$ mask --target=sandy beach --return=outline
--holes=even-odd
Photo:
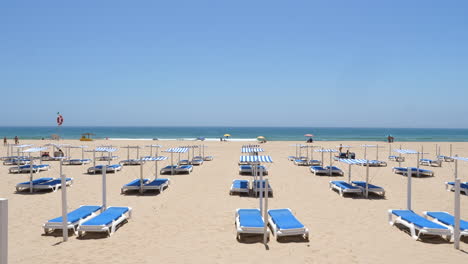
[[[406,231],[388,224],[387,209],[406,209],[406,177],[392,173],[391,168],[399,164],[387,160],[389,144],[381,142],[316,142],[312,144],[326,148],[335,148],[340,144],[353,146],[350,151],[355,152],[358,158],[363,158],[364,148],[358,146],[365,144],[378,144],[383,147],[378,151],[380,159],[388,162],[388,167],[370,168],[371,182],[387,189],[384,200],[373,195],[369,200],[351,195],[343,197],[328,188],[329,180],[347,180],[347,165],[334,161],[335,165],[345,170],[345,177],[314,176],[306,166],[296,166],[286,158],[296,152],[291,145],[305,142],[275,141],[262,144],[266,155],[270,155],[275,163],[267,166],[269,170],[269,179],[275,195],[269,201],[269,208],[290,208],[296,216],[310,231],[310,240],[289,239],[279,242],[272,236],[267,248],[258,240],[237,241],[234,223],[235,209],[240,208],[258,208],[258,198],[229,195],[230,182],[235,179],[251,179],[251,176],[239,176],[237,163],[241,154],[240,147],[247,142],[139,141],[110,141],[100,140],[84,143],[77,140],[63,140],[58,143],[77,145],[87,144],[90,149],[96,146],[110,144],[118,148],[119,160],[127,158],[127,150],[121,147],[131,145],[161,144],[163,149],[185,145],[206,145],[206,155],[213,155],[214,159],[194,168],[192,174],[168,176],[173,184],[162,194],[130,195],[120,195],[120,188],[125,184],[139,177],[139,166],[126,166],[119,172],[108,175],[108,206],[129,206],[133,208],[133,218],[123,225],[110,237],[92,234],[79,239],[73,234],[67,243],[62,243],[61,232],[43,236],[42,224],[47,220],[61,215],[61,192],[15,193],[16,183],[29,180],[29,174],[8,174],[8,166],[0,165],[0,197],[9,198],[9,263],[296,263],[462,263],[467,260],[468,238],[461,239],[461,251],[455,250],[452,244],[438,237],[427,237],[415,242]],[[445,190],[444,182],[453,180],[454,164],[444,162],[441,168],[426,168],[434,171],[435,177],[413,178],[413,210],[418,213],[430,210],[453,212],[454,194]],[[74,184],[67,189],[69,211],[83,205],[100,205],[102,200],[101,176],[85,174],[89,165],[64,167],[65,176],[74,178]],[[468,158],[468,143],[409,142],[400,144],[407,149],[419,149],[423,144],[426,158],[435,158],[435,144],[440,145],[442,154],[449,155],[449,145],[453,144],[453,153]],[[59,163],[50,160],[51,170],[34,175],[34,177],[59,177]],[[461,194],[461,218],[468,220],[468,197]],[[353,166],[353,180],[365,180],[365,167]],[[459,174],[462,181],[468,181],[468,162],[459,162]],[[406,161],[401,166],[416,166],[416,156],[406,155]],[[154,167],[153,163],[144,165],[145,178],[153,175]],[[39,146],[53,141],[23,140],[22,144],[30,143]],[[368,158],[375,158],[375,147],[367,150]],[[72,157],[81,158],[81,150],[72,150]],[[6,156],[6,147],[0,147],[0,156]],[[141,156],[149,154],[149,147],[140,151]],[[170,159],[159,163],[160,168],[170,163]],[[325,154],[324,164],[328,165],[329,155]],[[320,159],[320,153],[314,153],[314,158]],[[85,158],[92,158],[92,153],[86,153]],[[399,147],[400,143],[396,142],[394,146]],[[166,156],[171,154],[159,153]]]

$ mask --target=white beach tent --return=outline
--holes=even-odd
[[[378,145],[371,145],[363,144],[365,145],[361,145],[361,147],[364,147],[364,159],[367,159],[367,148],[376,148],[376,160],[379,160],[379,150],[380,146]]]
[[[153,148],[157,149],[156,150],[155,155],[153,156],[157,157],[158,156],[158,152],[159,148],[163,148],[162,147],[161,145],[155,145],[151,144],[153,145],[147,145],[144,147],[148,147],[150,148],[150,152],[149,156],[152,157],[153,155]]]
[[[179,162],[180,160],[180,153],[186,153],[188,150],[188,148],[180,147],[176,147],[178,148],[170,148],[164,151],[164,152],[171,153],[171,175],[175,174],[174,173],[174,167],[173,169],[174,164],[173,159],[173,155],[174,153],[178,153],[179,155]]]
[[[260,191],[259,200],[259,206],[260,212],[264,218],[264,244],[267,244],[268,231],[267,227],[268,221],[267,222],[268,216],[268,201],[269,187],[269,183],[268,179],[263,179],[264,171],[260,171],[260,186],[264,192]],[[257,167],[262,163],[273,163],[272,157],[268,156],[240,156],[240,162],[247,162],[252,165],[252,169],[254,173],[254,179],[258,178],[257,177]],[[263,197],[265,197],[265,201],[263,201]],[[264,170],[261,167],[260,170]],[[264,185],[262,187],[263,181]]]
[[[316,152],[321,152],[322,154],[322,163],[323,165],[324,157],[324,153],[329,153],[330,155],[330,163],[329,167],[330,165],[329,173],[331,176],[332,172],[332,168],[331,170],[332,162],[332,153],[334,153],[338,152],[337,150],[333,149],[326,149],[323,148],[314,150]]]
[[[33,191],[33,167],[34,165],[33,158],[31,155],[31,153],[34,153],[41,152],[47,149],[47,147],[38,147],[34,148],[30,148],[22,151],[22,153],[29,153],[30,167],[29,169],[30,173],[30,193],[34,192]]]
[[[167,157],[163,156],[159,156],[155,157],[144,157],[139,160],[143,162],[140,163],[140,193],[142,193],[143,179],[143,164],[149,161],[154,161],[155,163],[155,170],[154,179],[157,179],[158,175],[158,167],[157,162],[167,160]]]
[[[339,161],[345,163],[349,165],[348,172],[348,183],[351,183],[351,165],[366,165],[366,172],[365,197],[368,198],[368,193],[369,173],[369,163],[371,163],[371,161],[364,159],[339,159]]]

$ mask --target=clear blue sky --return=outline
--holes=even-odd
[[[76,1],[17,0],[0,2],[0,84],[1,88],[0,125],[54,125],[57,110],[63,113],[66,125],[143,125],[310,126],[405,127],[468,127],[468,1],[389,0],[295,1],[253,0],[219,1],[190,0],[184,1]]]

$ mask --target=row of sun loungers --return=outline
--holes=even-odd
[[[101,206],[82,206],[77,209],[67,214],[67,225],[68,229],[72,229],[74,233],[80,236],[84,235],[87,232],[106,232],[108,236],[111,236],[115,231],[118,225],[124,221],[131,218],[132,207],[109,207],[100,213],[97,211],[101,210]],[[43,226],[45,234],[47,234],[55,230],[63,228],[62,223],[62,217],[57,217],[46,222]]]
[[[166,178],[159,178],[151,181],[148,179],[136,179],[127,184],[126,184],[121,188],[121,192],[122,194],[126,192],[127,191],[134,191],[138,190],[147,191],[156,191],[163,192],[163,190],[169,186],[170,182],[170,180]]]
[[[281,237],[288,236],[301,236],[307,241],[309,236],[309,231],[293,214],[289,208],[286,209],[274,209],[268,210],[268,217],[269,215],[268,223],[272,231],[273,235],[275,235],[278,241]],[[264,235],[264,227],[265,223],[259,209],[236,209],[235,221],[237,234],[237,238],[241,240],[241,236],[246,234],[255,235]]]
[[[446,212],[423,212],[424,217],[417,214],[411,210],[388,210],[389,224],[391,225],[400,224],[410,229],[412,239],[418,240],[421,235],[438,235],[452,241],[453,239],[455,222],[453,216]],[[468,236],[468,221],[460,220],[460,236]],[[430,217],[433,220],[429,220]]]
[[[62,186],[60,177],[56,179],[48,177],[43,177],[45,178],[40,178],[32,181],[32,187],[33,191],[42,190],[50,190],[54,192],[58,190]],[[27,180],[27,182],[18,183],[16,186],[16,191],[18,192],[26,190],[30,190],[31,186],[31,182]],[[66,185],[70,187],[73,183],[73,178],[66,178]]]
[[[430,177],[434,176],[434,172],[430,170],[427,170],[414,167],[408,167],[410,168],[412,177],[419,177],[423,176]],[[408,172],[408,168],[404,167],[393,167],[392,169],[393,173],[402,175],[407,176]]]
[[[233,180],[230,190],[230,194],[239,193],[239,194],[244,193],[248,194],[252,193],[256,196],[258,196],[260,192],[264,192],[266,187],[266,183],[263,179],[263,181],[259,180],[253,180],[251,186],[249,180]],[[273,191],[270,184],[268,184],[268,193],[269,195],[273,195]]]

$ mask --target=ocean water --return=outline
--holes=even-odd
[[[149,139],[174,140],[178,139],[193,140],[199,137],[203,137],[207,140],[217,140],[225,134],[230,134],[232,140],[253,141],[259,136],[263,136],[272,141],[301,141],[305,140],[304,134],[313,134],[316,141],[386,141],[386,138],[389,134],[395,137],[395,141],[402,142],[415,141],[468,142],[468,129],[440,129],[418,128],[326,128],[290,127],[77,127],[72,127],[64,126],[62,127],[0,127],[0,137],[5,137],[12,138],[17,136],[21,139],[34,139],[49,138],[53,134],[57,134],[66,139],[78,139],[82,133],[90,132],[95,134],[94,138],[125,139]]]

